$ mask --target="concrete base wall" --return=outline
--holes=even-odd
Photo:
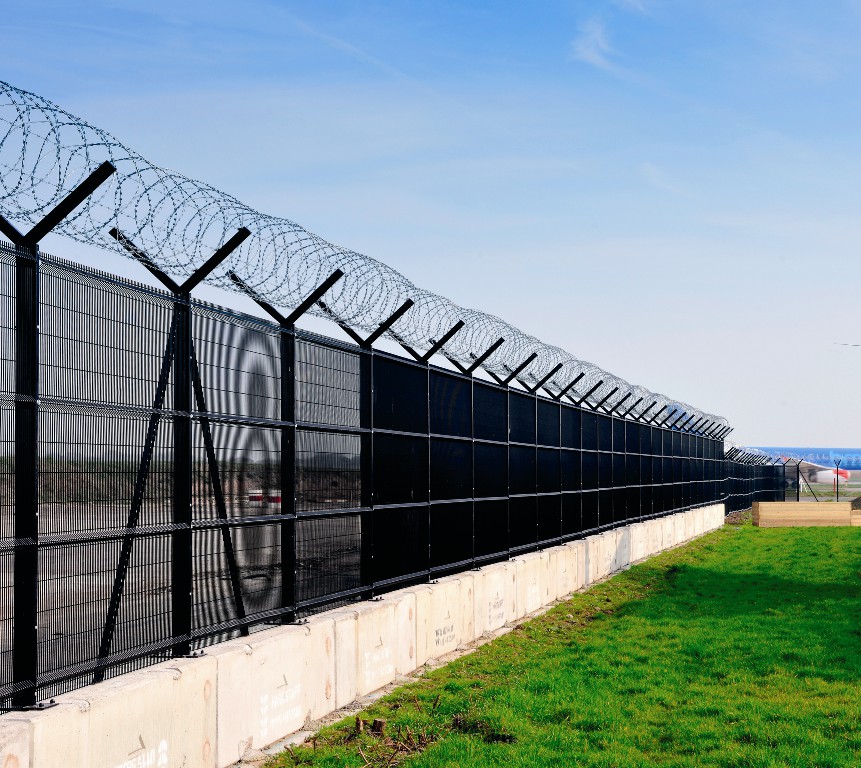
[[[725,510],[722,503],[617,529],[426,584],[386,594],[381,598],[320,614],[301,625],[277,627],[214,646],[201,658],[172,660],[57,697],[55,707],[39,711],[0,716],[0,767],[5,768],[53,768],[62,765],[102,768],[226,768],[247,753],[284,738],[312,720],[324,716],[424,665],[534,612],[644,558],[722,526]]]

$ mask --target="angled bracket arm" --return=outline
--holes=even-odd
[[[202,265],[182,284],[181,289],[182,293],[189,293],[207,277],[246,239],[252,234],[246,227],[241,227],[232,237],[219,248],[215,252],[206,262]]]
[[[590,396],[599,388],[603,385],[604,381],[599,379],[599,382],[595,385],[585,394],[578,400],[575,402],[578,406],[582,405],[586,400]]]
[[[500,338],[490,346],[484,353],[474,360],[472,364],[467,368],[465,369],[464,373],[470,375],[484,362],[489,358],[491,354],[503,344],[505,340],[504,338]]]
[[[64,198],[37,224],[22,238],[20,245],[33,247],[76,208],[117,170],[111,163],[106,161],[101,164],[83,181]]]
[[[627,417],[633,409],[645,398],[641,397],[636,401],[622,414],[621,414],[623,418]]]
[[[23,245],[24,236],[13,224],[0,214],[0,233],[4,234],[13,244],[19,247]]]
[[[508,377],[504,379],[502,383],[507,386],[513,380],[537,358],[537,353],[532,353],[526,360],[510,373]]]
[[[560,392],[553,396],[554,399],[559,400],[571,389],[585,376],[585,372],[581,372],[581,373],[560,391]]]
[[[369,347],[379,338],[394,325],[394,323],[410,309],[414,304],[414,300],[408,299],[369,336],[364,342],[364,346]]]
[[[604,403],[618,391],[620,387],[616,387],[608,393],[595,407],[595,410],[602,407]]]
[[[647,423],[656,423],[656,419],[670,406],[666,405],[658,411],[651,417],[649,418]],[[660,424],[656,424],[657,426],[661,426]]]
[[[315,303],[319,302],[328,289],[332,287],[344,274],[341,270],[337,269],[319,286],[288,316],[283,315],[253,289],[249,286],[233,271],[228,272],[228,276],[234,284],[238,287],[283,327],[292,327],[297,319],[303,315]]]
[[[626,401],[633,395],[629,391],[610,411],[611,415],[620,408],[622,404]]]
[[[559,363],[533,387],[528,390],[533,393],[537,392],[539,389],[549,382],[552,377],[561,369],[563,364]]]
[[[314,290],[285,320],[285,324],[291,326],[317,302],[322,298],[324,294],[340,280],[344,276],[344,272],[339,269],[335,269],[329,277]]]
[[[173,293],[180,293],[181,289],[180,285],[164,272],[160,269],[155,264],[144,251],[139,248],[128,238],[116,228],[112,228],[109,233],[131,256],[145,267],[166,287]]]
[[[639,420],[644,419],[647,413],[653,408],[654,408],[658,401],[653,401],[652,404],[642,411],[639,416],[634,417]],[[631,412],[635,406],[632,406],[629,412]],[[649,423],[648,419],[645,423]]]
[[[429,350],[423,355],[422,359],[425,363],[435,354],[464,327],[465,323],[463,320],[459,320],[452,328],[437,341],[433,343]]]
[[[459,362],[453,358],[447,355],[444,355],[449,362],[453,364],[461,373],[465,375],[469,375],[468,369]]]

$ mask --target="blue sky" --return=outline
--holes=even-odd
[[[265,212],[292,218],[325,238],[388,262],[416,283],[467,305],[491,312],[620,376],[726,417],[736,426],[735,440],[752,444],[860,445],[859,408],[851,383],[861,375],[861,350],[834,342],[861,343],[856,254],[861,236],[861,131],[861,2],[606,0],[532,3],[370,2],[33,3],[12,4],[4,12],[1,79],[44,96],[117,136],[152,161],[214,184]],[[54,240],[46,249],[139,278],[136,265]]]

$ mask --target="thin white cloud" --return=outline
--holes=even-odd
[[[578,36],[571,42],[571,55],[574,59],[608,71],[615,71],[615,67],[609,58],[616,53],[608,42],[604,26],[600,21],[593,19],[580,24]]]
[[[644,0],[610,0],[615,5],[623,9],[632,11],[646,15],[650,12]]]

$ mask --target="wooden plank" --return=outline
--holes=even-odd
[[[856,524],[850,502],[755,502],[753,506],[753,524],[758,527],[821,527],[861,525],[861,511],[859,511]]]

